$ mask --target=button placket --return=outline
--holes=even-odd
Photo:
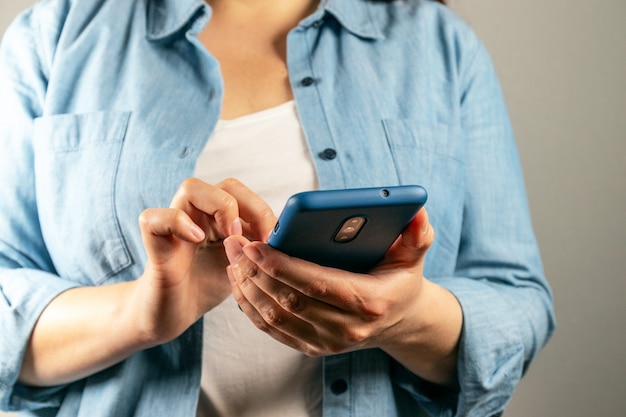
[[[339,161],[337,149],[333,144],[334,137],[333,132],[324,113],[324,99],[328,99],[329,95],[325,90],[328,86],[325,82],[325,74],[316,61],[321,57],[316,57],[316,46],[319,40],[319,31],[311,26],[314,20],[309,27],[301,26],[289,34],[288,51],[288,64],[293,93],[298,106],[298,110],[313,158],[321,188],[345,188],[345,174]],[[333,153],[325,152],[329,148]]]

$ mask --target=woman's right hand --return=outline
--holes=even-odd
[[[20,371],[19,382],[35,386],[53,386],[68,383],[93,374],[120,362],[138,351],[170,341],[182,333],[206,312],[221,302],[230,292],[230,285],[225,271],[228,264],[221,241],[227,236],[240,234],[251,240],[264,240],[269,234],[275,222],[274,214],[263,200],[236,180],[226,180],[214,186],[191,178],[182,184],[172,201],[171,208],[146,210],[140,217],[140,225],[148,260],[143,275],[134,281],[95,287],[78,287],[63,292],[47,305],[33,329]]]
[[[236,180],[229,179],[213,186],[196,179],[188,179],[180,187],[173,199],[170,208],[147,209],[140,217],[141,232],[148,259],[144,274],[137,280],[132,302],[138,309],[136,316],[141,338],[149,345],[157,345],[171,340],[180,335],[204,314],[223,301],[230,293],[230,286],[226,271],[228,263],[222,243],[225,238],[232,235],[243,235],[252,240],[265,240],[274,226],[276,219],[271,209],[260,197]]]

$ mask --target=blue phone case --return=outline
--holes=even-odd
[[[269,245],[290,255],[319,264],[355,272],[368,272],[382,259],[389,248],[427,200],[427,192],[423,187],[416,185],[402,186],[316,191],[295,194],[288,200],[268,241]],[[352,230],[353,224],[358,230]]]

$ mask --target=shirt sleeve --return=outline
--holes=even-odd
[[[458,366],[460,389],[456,413],[460,416],[494,416],[502,413],[526,369],[552,334],[555,324],[551,291],[544,275],[539,249],[533,231],[520,162],[514,137],[500,86],[490,57],[481,43],[467,68],[462,68],[461,121],[466,140],[465,197],[462,238],[454,277],[441,279],[439,283],[450,290],[458,299],[463,309],[464,319]]]
[[[39,408],[58,404],[60,387],[49,389],[31,389],[17,383],[26,347],[34,326],[43,310],[49,302],[62,292],[76,285],[58,277],[45,245],[39,225],[32,143],[32,128],[34,119],[41,113],[45,95],[46,81],[45,69],[41,57],[46,45],[36,36],[40,29],[35,23],[35,11],[31,9],[21,14],[7,30],[0,46],[0,212],[0,309],[0,410],[14,410],[28,408]]]
[[[487,51],[480,43],[471,58],[461,70],[461,123],[466,142],[465,179],[463,226],[459,251],[454,276],[429,278],[451,291],[462,305],[463,325],[458,358],[458,392],[454,393],[433,386],[405,372],[398,371],[400,385],[412,392],[417,401],[433,416],[448,416],[481,417],[501,415],[525,371],[552,334],[555,324],[551,290],[545,278],[539,251],[532,227],[521,167],[514,137],[498,79]]]

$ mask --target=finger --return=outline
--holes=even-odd
[[[140,215],[139,222],[142,235],[145,247],[149,254],[165,253],[171,251],[176,244],[176,239],[187,242],[194,243],[200,243],[205,237],[205,233],[184,211],[176,209],[147,209]]]
[[[146,209],[140,216],[139,222],[142,231],[151,236],[174,236],[182,240],[197,243],[203,240],[205,236],[204,232],[184,211],[176,209],[154,209]]]
[[[227,238],[223,241],[223,245],[225,250],[226,255],[231,265],[236,266],[241,258],[243,254],[243,247],[251,242],[244,237],[240,235],[234,235]]]
[[[239,211],[238,202],[236,198],[218,186],[212,185],[195,178],[189,178],[183,182],[172,199],[171,207],[180,209],[185,211],[196,221],[200,223],[204,215],[209,215],[214,219],[219,237],[222,238],[237,233],[236,225],[239,218]],[[211,225],[205,224],[205,228],[209,229]]]
[[[360,302],[356,294],[362,293],[361,288],[370,284],[373,277],[367,275],[355,274],[338,269],[325,267],[303,260],[289,256],[260,242],[254,242],[244,246],[242,250],[245,258],[249,260],[267,275],[271,280],[258,279],[258,285],[263,287],[266,291],[272,293],[277,301],[295,314],[306,316],[311,320],[319,320],[354,309]],[[283,284],[282,292],[272,288],[274,281]]]
[[[236,267],[228,266],[227,271],[231,285],[231,292],[240,309],[258,329],[266,333],[277,341],[303,353],[311,355],[314,351],[306,341],[306,337],[310,337],[314,334],[315,330],[312,326],[283,310],[267,294],[255,287],[254,283],[241,277]],[[285,333],[282,329],[301,329],[295,335]]]
[[[235,265],[231,265],[228,269],[232,287],[232,293],[240,307],[257,327],[279,341],[310,356],[328,355],[346,351],[360,345],[371,336],[373,327],[368,323],[371,318],[361,310],[350,312],[309,297],[289,286],[269,276],[243,254]],[[345,305],[357,305],[346,298]],[[365,316],[365,323],[361,320]]]
[[[229,178],[216,185],[225,191],[236,199],[238,203],[239,216],[243,219],[247,226],[246,234],[250,236],[253,240],[265,241],[275,225],[277,219],[271,207],[257,194],[244,185],[239,180]]]
[[[251,300],[258,296],[260,301],[266,297],[272,298],[272,303],[278,305],[282,309],[293,314],[298,313],[311,308],[314,303],[320,303],[315,300],[311,300],[303,294],[299,292],[292,287],[270,276],[256,264],[245,256],[242,249],[250,243],[248,240],[240,236],[228,237],[224,242],[225,250],[230,263],[230,268],[232,275],[235,279],[239,289],[242,294],[246,299]],[[323,305],[322,308],[328,309],[328,306]],[[317,306],[318,311],[321,306]]]
[[[251,282],[262,291],[274,299],[274,301],[284,309],[292,313],[298,313],[305,309],[311,303],[304,294],[268,275],[263,271],[253,262],[244,255],[243,248],[251,242],[242,237],[229,237],[224,242],[225,251],[233,271],[236,275],[238,283],[241,287],[246,286]]]
[[[286,336],[306,342],[310,355],[338,353],[362,344],[376,332],[376,326],[371,324],[385,313],[384,303],[377,302],[378,295],[376,277],[351,273],[331,268],[323,267],[285,255],[257,242],[239,246],[234,252],[237,262],[230,267],[234,278],[237,282],[239,294],[254,306],[260,306],[255,308],[267,324],[269,318],[273,320],[272,325]],[[250,247],[268,248],[269,256],[264,256],[262,260],[255,254],[250,255]],[[275,320],[278,314],[271,309],[275,309],[300,320]],[[268,258],[274,255],[282,259],[281,267],[272,267],[272,261]],[[238,239],[237,246],[244,240]]]
[[[422,208],[416,215],[403,233],[401,241],[402,245],[412,250],[417,249],[423,252],[426,252],[432,244],[434,240],[434,229],[430,223],[426,209]]]
[[[402,234],[387,252],[384,259],[375,270],[394,267],[399,264],[411,266],[420,266],[427,251],[433,243],[435,234],[433,228],[428,219],[428,215],[425,209],[422,208],[416,215],[405,229]]]

